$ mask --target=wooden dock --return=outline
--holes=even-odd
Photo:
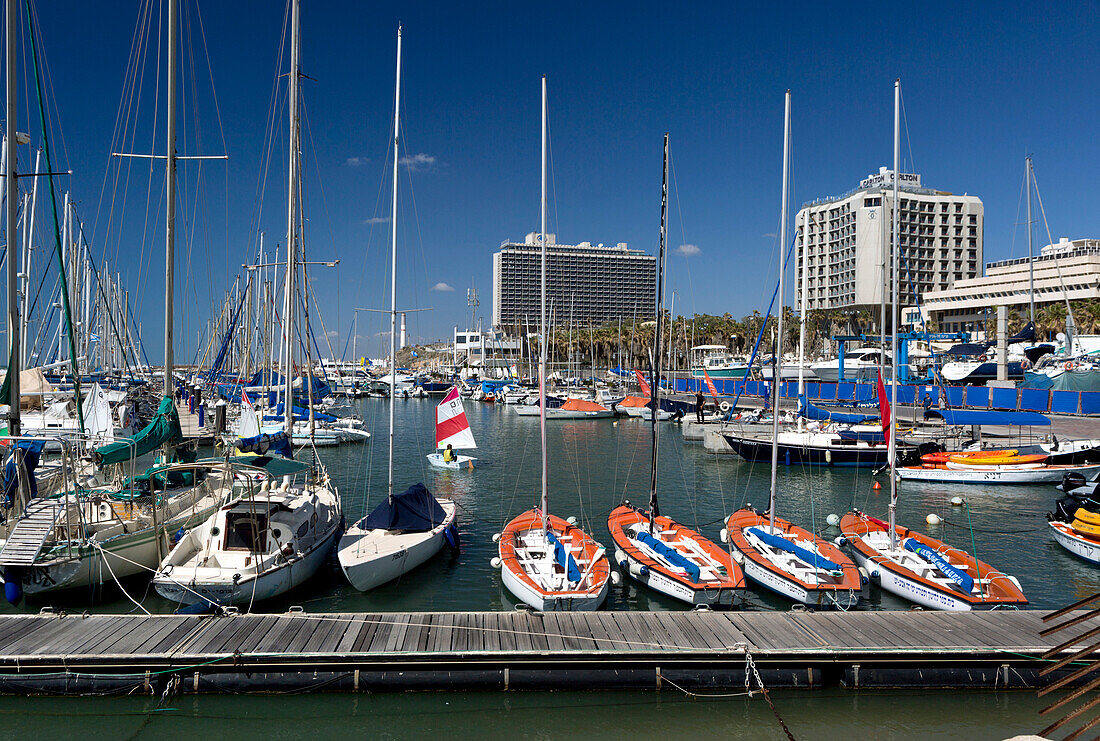
[[[314,614],[298,612],[225,616],[68,615],[0,616],[0,693],[134,691],[162,692],[277,691],[400,691],[414,689],[609,689],[636,688],[705,691],[744,689],[748,652],[768,687],[818,688],[828,686],[851,688],[901,687],[1010,689],[1036,687],[1076,670],[1074,663],[1040,680],[1039,669],[1052,663],[1040,655],[1069,640],[1059,655],[1069,655],[1100,630],[1100,618],[1090,613],[1073,613],[1080,621],[1052,638],[1040,638],[1045,611],[1006,611],[975,613],[898,612],[644,612],[538,613],[513,612]]]

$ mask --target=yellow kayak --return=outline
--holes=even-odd
[[[1100,513],[1091,512],[1080,507],[1074,514],[1075,520],[1092,525],[1100,526]]]
[[[1094,538],[1100,538],[1100,524],[1094,524],[1075,519],[1072,524],[1073,530],[1078,533],[1087,537]]]

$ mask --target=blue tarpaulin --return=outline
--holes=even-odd
[[[546,536],[549,542],[553,545],[556,561],[566,569],[568,581],[572,583],[580,582],[581,574],[577,561],[552,531],[547,530]]]
[[[862,424],[877,421],[878,417],[874,415],[835,412],[822,409],[809,404],[804,394],[799,396],[799,415],[807,419],[823,421],[831,421],[844,424]]]
[[[924,415],[926,419],[942,418],[948,425],[1001,425],[1024,426],[1048,426],[1052,423],[1049,418],[1042,414],[1035,412],[992,411],[956,409],[945,409],[943,410],[928,410]]]
[[[295,419],[302,420],[309,420],[309,409],[295,405],[292,408]],[[337,417],[323,413],[314,410],[314,420],[321,422],[333,422],[337,421]],[[279,402],[276,407],[276,417],[282,417],[285,413],[285,406],[283,402]]]
[[[747,532],[751,533],[767,544],[793,554],[803,561],[816,568],[828,571],[842,571],[841,566],[815,552],[802,548],[786,538],[768,533],[760,528],[749,528]]]
[[[677,567],[685,570],[689,579],[694,582],[700,582],[700,570],[698,566],[686,558],[674,549],[655,538],[645,530],[639,530],[636,535],[637,539],[659,554],[670,563]]]
[[[426,532],[441,524],[446,518],[446,513],[435,498],[421,482],[410,487],[404,492],[395,496],[392,505],[387,498],[380,504],[362,521],[361,526],[364,530],[380,529],[389,530],[400,530],[412,532]]]
[[[285,432],[280,432],[272,434],[263,434],[252,437],[238,439],[235,444],[237,449],[241,452],[263,454],[269,452],[277,453],[288,458],[293,458],[290,442]]]
[[[37,484],[33,473],[39,462],[45,441],[19,441],[7,458],[4,469],[4,486],[3,503],[6,508],[10,508],[14,502],[14,496],[18,488],[20,478],[25,478],[28,485],[31,499],[37,496]],[[19,473],[20,459],[23,471]]]
[[[958,585],[962,590],[968,594],[972,592],[974,584],[973,578],[951,565],[939,554],[912,538],[907,538],[904,542],[904,548],[920,556],[933,564],[944,574]]]

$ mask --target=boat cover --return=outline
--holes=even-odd
[[[907,538],[904,542],[904,548],[920,556],[935,565],[937,569],[958,585],[962,590],[968,594],[972,592],[974,584],[973,578],[952,566],[942,556],[913,538]]]
[[[280,374],[273,370],[258,370],[252,377],[247,385],[251,387],[261,386],[269,380],[272,387],[277,387],[285,384],[285,378]]]
[[[963,343],[953,346],[942,354],[947,355],[961,357],[967,357],[980,356],[986,353],[991,346],[991,343]]]
[[[561,408],[570,411],[607,411],[606,407],[594,402],[578,399],[571,398],[564,403]]]
[[[1037,336],[1035,324],[1029,321],[1027,325],[1017,334],[1007,339],[1006,344],[1011,344],[1023,342],[1034,342]]]
[[[554,553],[556,561],[566,569],[568,581],[572,583],[580,582],[581,574],[578,564],[573,556],[553,532],[548,529],[546,534],[548,541],[554,546]]]
[[[864,414],[835,412],[819,408],[809,403],[803,393],[799,398],[799,415],[804,418],[813,420],[830,421],[845,424],[861,424],[878,420],[878,416]]]
[[[694,582],[700,582],[700,571],[699,567],[681,554],[643,529],[637,532],[636,538],[651,549],[659,554],[675,566],[683,569],[687,572],[687,576]]]
[[[293,458],[290,442],[284,430],[276,433],[258,435],[246,438],[238,438],[235,443],[237,450],[244,453],[264,454],[268,452],[276,453],[287,458]]]
[[[747,530],[767,544],[793,554],[805,562],[810,564],[816,568],[828,571],[842,571],[841,566],[817,553],[801,547],[786,538],[768,533],[760,528],[754,527]]]
[[[30,498],[36,497],[38,492],[36,480],[33,473],[39,462],[45,441],[36,441],[24,440],[17,443],[7,458],[4,468],[4,481],[3,504],[4,508],[10,508],[14,502],[14,496],[19,487],[20,479],[24,481],[28,487]],[[17,470],[21,467],[22,471]]]
[[[1037,412],[992,411],[952,409],[926,411],[924,417],[928,419],[942,418],[947,425],[977,426],[984,425],[1039,426],[1048,426],[1052,423],[1049,418]]]
[[[93,455],[96,465],[103,466],[118,463],[146,454],[167,442],[182,437],[179,419],[172,397],[164,396],[151,422],[134,436],[97,448]]]
[[[294,405],[292,408],[295,419],[298,420],[308,421],[309,417],[309,408]],[[320,422],[333,422],[337,421],[337,417],[314,410],[314,420]],[[280,417],[284,415],[285,403],[279,402],[276,407],[276,417]],[[268,414],[265,419],[269,416]]]
[[[652,400],[650,397],[638,396],[627,396],[616,405],[621,408],[641,408],[649,406]]]
[[[372,511],[362,522],[362,529],[401,530],[411,532],[423,532],[431,530],[446,519],[446,514],[438,502],[422,483],[416,483],[402,493],[394,496],[392,504],[387,498]]]
[[[273,477],[288,476],[309,470],[309,464],[287,458],[279,458],[251,453],[245,453],[234,458],[233,463],[246,465],[264,470]]]

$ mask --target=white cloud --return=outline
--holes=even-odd
[[[697,245],[691,244],[682,244],[677,248],[677,252],[682,255],[688,257],[700,254],[701,250]]]
[[[778,236],[777,235],[776,233],[766,233],[762,235],[762,238],[767,239],[774,239]]]
[[[373,225],[386,223],[390,223],[390,217],[384,217],[380,216],[378,217],[373,217],[363,220],[363,225]]]
[[[455,291],[455,288],[444,282],[439,282],[429,289],[433,291],[444,292],[451,292]]]
[[[369,158],[356,156],[354,157],[348,157],[345,162],[346,165],[352,167],[358,167],[366,164],[370,162]]]
[[[331,330],[327,332],[327,336],[333,338],[334,338],[338,337],[339,333],[339,332],[335,330]]]
[[[409,170],[416,171],[427,170],[434,166],[436,162],[436,157],[432,155],[424,153],[418,153],[400,158],[400,164],[407,167]]]

